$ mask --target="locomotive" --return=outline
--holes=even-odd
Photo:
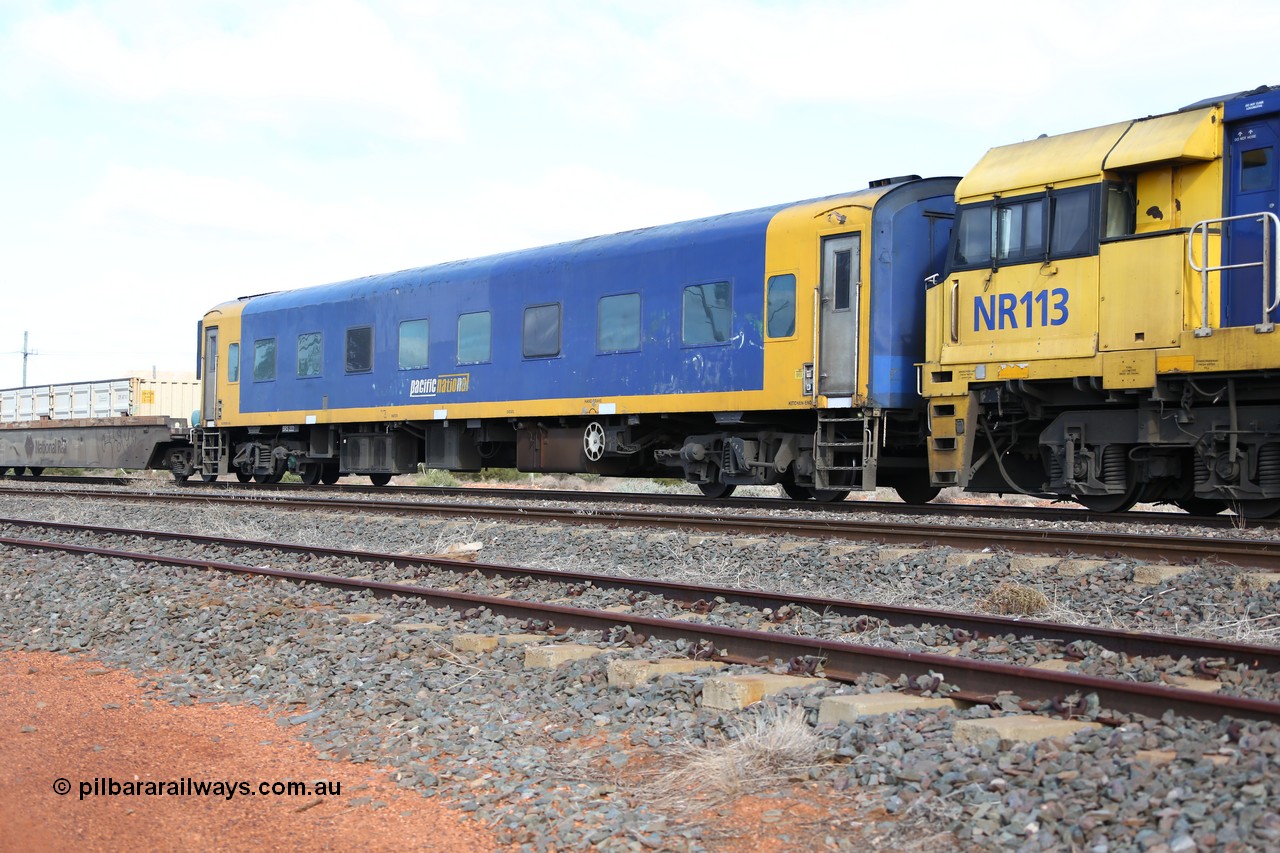
[[[293,470],[308,484],[360,473],[379,483],[422,466],[459,471],[511,466],[523,471],[682,478],[714,497],[745,484],[777,484],[796,499],[839,500],[852,491],[891,485],[907,502],[928,502],[943,487],[1074,500],[1099,511],[1119,511],[1138,501],[1168,501],[1196,514],[1232,506],[1248,518],[1280,514],[1280,346],[1276,345],[1279,88],[1264,88],[1196,103],[1174,112],[993,148],[962,178],[896,178],[836,196],[223,303],[201,321],[203,397],[190,448],[175,450],[168,462],[176,478],[230,474],[270,482]]]
[[[1280,135],[1280,88],[1266,88],[1196,103],[1176,112],[991,149],[957,186],[957,219],[945,273],[930,284],[922,387],[928,406],[930,483],[975,491],[1020,492],[1072,499],[1099,511],[1120,511],[1139,501],[1169,501],[1192,513],[1216,513],[1231,505],[1244,517],[1267,517],[1280,513],[1280,339],[1277,330],[1277,139]]]

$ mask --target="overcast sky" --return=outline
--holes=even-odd
[[[0,1],[0,388],[22,384],[22,332],[30,332],[29,385],[192,368],[197,320],[213,304],[242,295],[296,287],[835,193],[890,175],[962,175],[989,147],[1176,109],[1202,98],[1279,82],[1280,2],[1126,2],[666,2],[507,2],[187,0]]]

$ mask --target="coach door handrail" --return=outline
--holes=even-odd
[[[1280,218],[1275,213],[1264,211],[1200,221],[1193,225],[1188,235],[1187,246],[1187,258],[1190,269],[1200,274],[1202,286],[1202,324],[1193,334],[1197,337],[1206,337],[1212,335],[1212,330],[1209,326],[1209,273],[1226,270],[1258,267],[1262,268],[1262,322],[1255,326],[1255,331],[1261,333],[1271,332],[1275,327],[1269,315],[1280,306],[1280,293],[1275,286],[1280,277],[1280,268],[1273,246],[1273,230],[1280,235]],[[1209,227],[1243,220],[1255,220],[1263,223],[1262,236],[1262,257],[1260,261],[1232,264],[1209,265],[1208,261],[1209,253]],[[1194,253],[1197,232],[1200,236],[1202,265],[1196,262]],[[1219,234],[1225,234],[1225,229],[1220,228]]]

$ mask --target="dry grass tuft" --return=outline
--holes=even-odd
[[[1050,606],[1050,601],[1044,593],[1034,588],[1018,584],[1005,582],[1000,584],[985,598],[978,605],[978,609],[985,612],[1001,615],[1028,616],[1044,613]]]
[[[652,787],[656,797],[673,802],[691,799],[721,801],[779,784],[792,779],[807,778],[809,769],[822,762],[821,741],[806,722],[802,709],[789,709],[765,714],[757,718],[755,730],[733,741],[712,746],[694,748],[675,769],[662,775]]]

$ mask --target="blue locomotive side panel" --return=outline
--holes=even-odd
[[[459,403],[756,390],[763,387],[762,307],[766,228],[780,206],[253,298],[242,314],[243,377],[239,408],[247,413]],[[635,295],[617,304],[639,304],[640,336],[636,346],[602,346],[596,331],[601,298]],[[401,369],[400,324],[425,320],[427,364],[417,357]],[[544,318],[559,319],[527,355],[526,310],[549,306]],[[373,335],[372,364],[346,365],[347,339],[351,332]],[[258,342],[275,339],[275,378],[253,368]],[[299,337],[317,335],[306,340],[322,349],[318,370],[299,364]],[[459,358],[459,329],[465,342]]]

